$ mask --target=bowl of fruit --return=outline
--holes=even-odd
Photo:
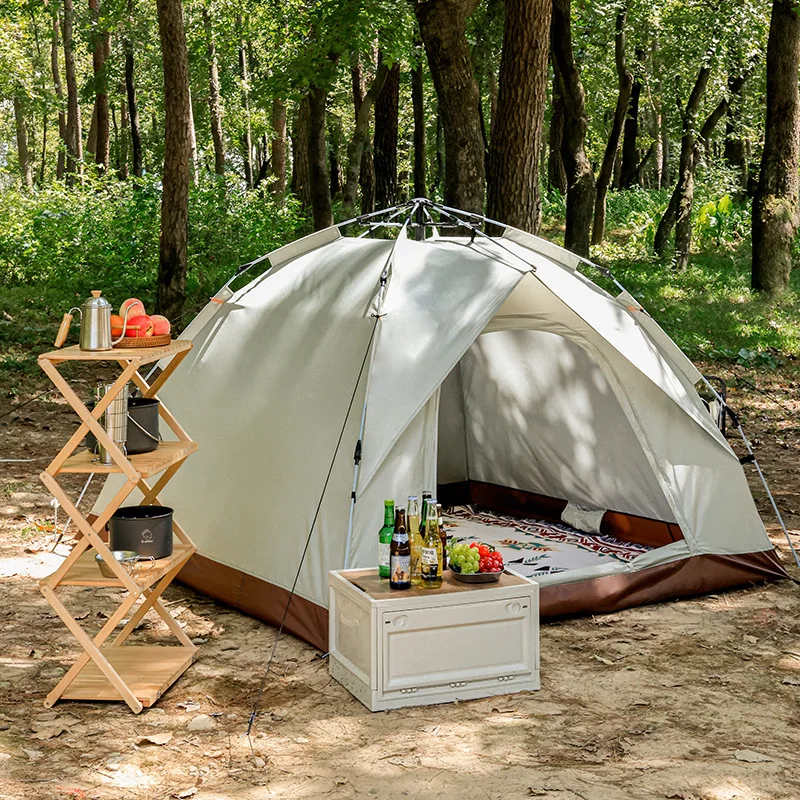
[[[504,564],[502,556],[498,551],[486,544],[475,542],[454,542],[448,549],[449,566],[454,579],[466,583],[489,583],[499,581],[504,569]]]

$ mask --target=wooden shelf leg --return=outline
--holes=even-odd
[[[94,661],[98,668],[115,688],[134,713],[140,713],[143,707],[141,702],[134,695],[94,642],[85,632],[72,616],[50,587],[42,585],[41,590],[52,607],[76,638],[85,650],[85,665],[89,658]],[[115,618],[114,627],[121,620],[136,600],[136,596],[127,598],[104,627],[107,628]],[[48,707],[53,705],[69,683],[62,687],[67,675],[48,696],[45,703]],[[54,696],[56,689],[60,689],[58,695]],[[74,674],[68,682],[74,681]]]

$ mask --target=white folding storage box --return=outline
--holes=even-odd
[[[539,689],[539,635],[538,584],[526,578],[506,571],[496,584],[464,584],[455,580],[446,572],[441,590],[413,588],[402,591],[390,590],[388,580],[379,578],[375,569],[329,572],[330,601],[329,620],[330,674],[372,711],[448,702]]]

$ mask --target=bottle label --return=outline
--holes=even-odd
[[[429,548],[425,547],[427,548],[422,548],[422,564],[427,566],[436,565],[438,566],[438,562],[439,562],[437,550],[434,548]]]
[[[390,561],[390,579],[392,583],[408,583],[411,581],[410,560],[410,555],[392,555]]]
[[[379,542],[378,551],[378,562],[379,566],[388,568],[390,564],[390,542]]]

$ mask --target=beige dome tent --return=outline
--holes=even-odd
[[[271,622],[280,621],[293,590],[286,628],[324,649],[327,639],[327,571],[334,568],[375,566],[384,501],[437,487],[439,500],[530,518],[561,521],[565,509],[590,510],[603,536],[642,545],[642,553],[626,560],[609,559],[540,577],[542,616],[604,611],[785,576],[751,496],[742,466],[693,386],[701,374],[628,293],[613,297],[581,274],[582,259],[544,240],[508,227],[496,238],[478,230],[479,219],[421,200],[379,218],[362,218],[367,236],[347,237],[334,226],[270,253],[268,270],[235,293],[226,287],[186,330],[195,346],[163,393],[163,400],[201,446],[162,495],[199,547],[180,578],[198,590]],[[441,237],[441,225],[459,219],[463,238]],[[369,233],[397,227],[397,239],[370,238]]]

